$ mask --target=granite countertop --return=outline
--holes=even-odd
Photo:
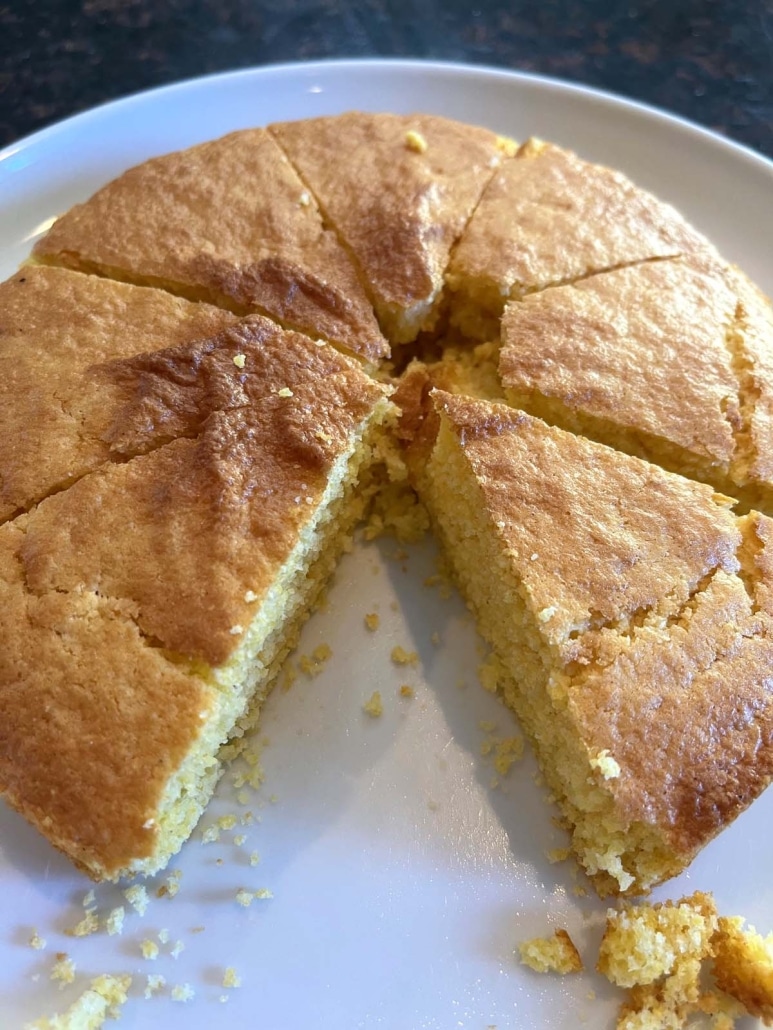
[[[108,0],[13,0],[0,6],[0,146],[87,107],[136,91],[210,72],[283,61],[342,57],[399,56],[468,62],[536,72],[596,86],[676,112],[773,157],[773,0],[509,0],[357,0]]]

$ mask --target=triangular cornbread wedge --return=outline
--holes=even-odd
[[[350,112],[339,116],[276,124],[269,128],[318,200],[325,218],[335,229],[360,269],[362,280],[371,295],[384,333],[392,342],[403,343],[413,340],[421,330],[431,330],[437,322],[444,274],[450,251],[469,219],[493,171],[512,144],[483,129],[431,115],[403,115]]]
[[[522,146],[515,160],[505,162],[492,178],[455,251],[447,275],[451,322],[472,338],[485,339],[497,335],[499,319],[507,300],[626,264],[675,256],[690,251],[713,250],[674,209],[637,187],[620,172],[583,161],[573,153],[532,139]]]
[[[645,891],[684,868],[698,850],[755,798],[773,778],[773,610],[771,606],[773,522],[755,513],[738,519],[710,488],[558,429],[509,407],[435,391],[429,420],[418,434],[413,464],[419,492],[429,511],[463,590],[500,662],[503,699],[518,713],[533,742],[546,779],[570,827],[574,851],[601,893]]]
[[[34,248],[35,259],[138,284],[162,287],[187,298],[216,304],[242,314],[254,311],[269,315],[284,325],[334,342],[350,352],[375,363],[389,352],[351,262],[332,233],[324,228],[315,202],[269,134],[264,129],[252,129],[150,160],[128,171],[62,216]]]
[[[145,450],[179,434],[151,411],[148,397],[143,440],[126,441],[126,426],[121,424],[123,410],[140,383],[131,384],[124,371],[124,361],[138,355],[205,340],[238,321],[237,316],[209,305],[192,303],[158,290],[132,286],[68,270],[31,265],[0,285],[0,345],[4,371],[0,381],[0,436],[6,443],[0,454],[0,522],[7,520],[107,461],[125,459],[133,454],[132,444]]]
[[[507,398],[513,404],[552,423],[652,461],[668,469],[712,484],[718,489],[768,513],[773,513],[773,469],[769,456],[773,433],[773,311],[733,270],[693,266],[689,261],[678,259],[641,264],[585,279],[573,285],[549,289],[508,304],[502,322],[502,348],[498,365]]]
[[[357,481],[375,459],[375,447],[392,409],[385,389],[330,345],[317,345],[256,315],[237,325],[239,364],[234,363],[234,338],[227,336],[127,359],[122,367],[129,390],[121,424],[141,438],[153,419],[169,416],[178,438],[124,462],[104,465],[0,529],[0,625],[0,788],[10,803],[93,877],[108,878],[160,869],[188,836],[214,788],[220,766],[218,751],[262,700],[368,499]]]

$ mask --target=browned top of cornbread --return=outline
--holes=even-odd
[[[773,622],[770,616],[772,522],[759,514],[735,518],[710,488],[665,472],[650,464],[548,426],[514,409],[435,392],[434,404],[456,434],[479,487],[482,501],[541,635],[554,654],[551,689],[559,690],[590,753],[608,752],[620,767],[620,775],[605,781],[619,812],[630,820],[660,826],[678,853],[688,857],[738,814],[773,777],[773,699],[769,687],[773,650]]]
[[[516,409],[435,391],[434,402],[453,427],[482,491],[481,500],[493,521],[535,611],[557,609],[543,627],[547,640],[569,658],[577,650],[573,635],[597,625],[614,624],[657,606],[664,596],[677,608],[712,569],[723,568],[732,573],[737,567],[735,553],[741,541],[735,518],[709,487],[669,474],[650,464],[554,428]]]
[[[633,429],[643,439],[663,440],[726,470],[734,463],[736,433],[741,429],[739,385],[727,339],[736,319],[737,297],[722,278],[694,268],[683,260],[663,260],[596,275],[571,285],[538,292],[508,305],[502,321],[501,379],[514,402],[526,405],[536,394],[571,415],[588,415],[625,430]]]
[[[186,344],[209,337],[237,321],[236,316],[208,305],[194,304],[156,290],[131,286],[66,270],[31,265],[0,285],[0,352],[3,358],[3,374],[0,378],[0,436],[6,442],[0,460],[0,522],[115,456],[133,453],[115,437],[114,420],[127,401],[126,384],[115,379],[116,363],[136,355]],[[148,422],[145,437],[135,445],[146,449],[168,432],[163,422]]]
[[[321,500],[334,462],[348,448],[350,436],[385,395],[385,389],[329,345],[318,346],[299,334],[283,330],[259,316],[251,316],[215,338],[112,363],[106,372],[126,399],[113,410],[112,434],[130,454],[141,450],[158,425],[163,426],[166,443],[131,460],[104,466],[39,505],[29,517],[19,555],[28,588],[35,592],[91,590],[132,604],[141,631],[172,651],[219,666],[233,652],[252,616]],[[234,364],[234,355],[244,356],[243,369]]]
[[[183,295],[230,306],[238,312],[259,311],[312,336],[333,340],[353,353],[374,361],[389,352],[353,267],[332,232],[324,229],[316,204],[267,131],[256,128],[153,159],[131,169],[61,217],[33,251],[39,260],[102,272],[119,279],[165,286]]]
[[[87,868],[103,866],[108,875],[123,865],[127,855],[140,859],[154,852],[156,830],[147,822],[155,813],[159,795],[194,740],[216,699],[216,692],[188,669],[169,660],[136,628],[136,605],[94,589],[96,584],[80,584],[66,593],[26,583],[21,555],[31,523],[25,516],[0,528],[0,684],[0,781],[7,799],[44,831],[51,841]]]
[[[413,338],[419,327],[409,332],[394,320],[416,304],[433,303],[440,290],[451,247],[464,228],[490,176],[504,154],[502,140],[485,129],[430,115],[403,115],[350,112],[342,115],[273,125],[269,128],[317,197],[326,219],[333,225],[358,264],[384,328],[400,343]],[[425,319],[424,328],[431,327],[437,314],[433,311]]]
[[[575,154],[550,144],[530,141],[522,147],[516,160],[505,162],[491,180],[453,256],[448,275],[449,284],[456,290],[467,280],[483,280],[494,285],[503,298],[571,280],[620,265],[656,258],[672,257],[691,249],[709,247],[675,210],[634,185],[622,173],[581,160]]]

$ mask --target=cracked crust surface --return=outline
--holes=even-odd
[[[515,160],[504,163],[491,180],[452,259],[447,276],[452,321],[471,330],[477,318],[465,316],[465,307],[483,307],[488,318],[484,326],[495,324],[507,299],[629,264],[699,252],[713,253],[712,247],[695,232],[674,209],[639,188],[620,172],[586,162],[563,148],[533,140],[521,147]]]
[[[0,465],[0,522],[28,508],[51,492],[62,489],[87,472],[127,452],[115,438],[114,422],[121,407],[129,400],[126,381],[119,383],[114,373],[127,360],[141,354],[186,345],[207,338],[236,323],[236,316],[209,305],[191,303],[157,290],[131,286],[67,270],[32,265],[0,285],[0,346],[4,358],[0,390],[0,436],[6,441]],[[144,440],[136,444],[141,448],[169,435],[162,421],[148,419]]]
[[[253,311],[269,315],[284,325],[335,342],[350,352],[374,362],[389,352],[351,262],[332,233],[323,227],[317,205],[266,130],[252,129],[150,160],[130,170],[61,217],[33,249],[36,259],[142,284],[159,286],[193,299],[219,304],[242,314]]]
[[[270,129],[319,201],[322,210],[359,266],[363,283],[372,296],[382,327],[393,342],[412,341],[420,330],[432,328],[437,318],[439,297],[451,248],[465,227],[493,171],[503,157],[504,143],[493,132],[439,117],[419,114],[408,116],[351,112],[339,116],[275,124]]]
[[[763,473],[769,422],[757,408],[757,389],[769,392],[773,326],[769,308],[761,298],[743,303],[738,276],[721,266],[696,268],[689,259],[647,263],[590,277],[572,285],[549,289],[508,305],[502,322],[501,378],[510,402],[558,425],[645,458],[669,469],[712,484],[768,511],[773,503],[773,482]]]
[[[480,507],[508,576],[515,582],[538,638],[549,676],[544,704],[556,705],[584,753],[612,756],[617,767],[602,785],[621,827],[647,827],[657,832],[669,851],[660,878],[686,865],[700,848],[744,809],[773,779],[773,695],[769,673],[773,660],[773,623],[770,617],[771,521],[756,513],[738,519],[709,487],[666,472],[650,464],[554,428],[509,407],[436,392],[432,396],[442,422],[450,427],[475,481]],[[560,766],[561,755],[540,754],[547,775]],[[445,516],[431,505],[427,502],[442,526]]]

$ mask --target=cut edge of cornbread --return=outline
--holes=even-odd
[[[386,424],[393,416],[393,407],[386,397],[377,402],[368,419],[335,464],[314,518],[301,531],[299,540],[267,593],[253,622],[246,629],[239,644],[227,662],[215,669],[202,663],[191,670],[212,688],[216,701],[204,722],[199,737],[168,783],[157,805],[154,830],[157,842],[151,854],[112,871],[91,864],[87,870],[94,879],[117,880],[127,876],[150,875],[163,868],[191,834],[214,790],[224,762],[239,752],[238,741],[258,719],[260,709],[315,602],[334,569],[370,499],[369,491],[359,489],[359,479],[378,457],[378,448]]]

